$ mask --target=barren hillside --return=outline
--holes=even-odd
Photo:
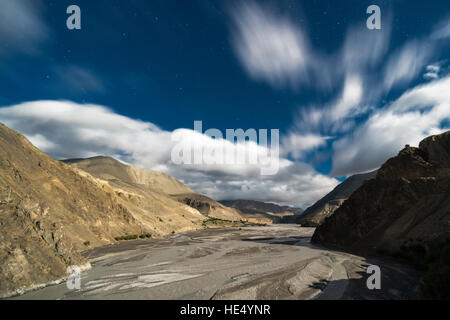
[[[88,176],[82,176],[75,170],[69,166],[53,159],[36,148],[22,135],[0,124],[0,286],[0,296],[20,289],[49,282],[65,276],[67,265],[75,264],[80,265],[89,263],[78,252],[87,248],[115,242],[114,237],[128,234],[138,234],[149,231],[136,220],[127,208],[122,205],[112,188]]]
[[[145,213],[142,220],[139,208],[152,212],[152,217],[158,217],[156,221],[151,221],[152,224],[160,222],[161,211],[169,211],[173,213],[171,217],[161,217],[165,221],[170,218],[173,222],[180,218],[187,217],[189,221],[196,220],[192,215],[184,211],[199,213],[202,220],[206,217],[212,217],[220,219],[236,221],[243,219],[236,210],[225,206],[212,199],[197,193],[174,178],[160,172],[138,168],[126,165],[112,158],[106,157],[93,157],[95,158],[68,160],[65,161],[73,166],[107,182],[110,186],[114,188],[119,195],[127,201],[132,201],[136,208],[130,208],[133,212],[137,211],[136,217],[144,222],[150,217]],[[182,219],[181,223],[185,226],[187,222]],[[140,201],[135,201],[137,196]]]

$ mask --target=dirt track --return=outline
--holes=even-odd
[[[28,293],[15,299],[401,299],[412,296],[419,277],[417,272],[407,267],[391,261],[365,258],[312,246],[309,241],[313,232],[313,228],[302,228],[296,225],[271,225],[273,226],[220,229],[211,229],[172,235],[165,238],[124,242],[120,244],[98,248],[86,253],[92,264],[93,268],[82,275],[80,290],[68,290],[65,283]],[[369,264],[378,264],[382,272],[382,290],[368,290],[366,286],[367,275],[365,271]]]

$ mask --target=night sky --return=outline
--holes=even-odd
[[[23,133],[36,145],[56,158],[79,157],[106,154],[135,165],[167,172],[199,191],[217,199],[247,198],[301,206],[309,205],[329,191],[346,176],[375,169],[406,144],[416,145],[423,137],[450,129],[450,2],[445,0],[415,1],[310,0],[296,1],[165,1],[74,0],[66,1],[0,0],[0,121]],[[275,177],[263,177],[245,168],[235,170],[171,165],[165,140],[170,133],[180,128],[193,129],[193,120],[202,120],[204,128],[280,129],[281,157],[286,164]],[[381,8],[381,30],[366,29],[367,7],[373,3]],[[74,3],[81,8],[81,30],[68,30],[66,8]],[[105,114],[113,117],[110,123]]]

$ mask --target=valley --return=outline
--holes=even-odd
[[[68,290],[65,282],[27,293],[12,299],[236,299],[402,299],[413,297],[420,274],[409,267],[384,259],[368,258],[325,249],[309,243],[315,229],[286,224],[275,224],[267,226],[235,228],[218,228],[186,232],[167,236],[157,239],[134,240],[100,247],[84,252],[83,256],[91,262],[92,270],[82,273],[80,290]],[[365,271],[369,264],[378,264],[382,271],[382,290],[368,290],[366,286],[367,275]]]
[[[176,179],[161,172],[137,168],[105,156],[59,161],[50,157],[35,147],[19,133],[0,124],[0,193],[4,196],[0,202],[0,297],[23,299],[244,299],[252,300],[297,299],[404,299],[448,296],[446,282],[437,281],[435,276],[445,275],[448,256],[448,203],[450,132],[423,139],[418,148],[407,146],[374,173],[352,176],[307,210],[251,200],[217,201],[195,191]],[[80,290],[68,289],[65,282],[67,267],[77,266],[83,271]],[[367,268],[373,264],[381,269],[381,289],[369,290],[367,286]],[[402,265],[398,261],[406,261],[410,266]]]
[[[99,316],[137,313],[136,303],[147,317],[161,314],[168,319],[240,319],[304,316],[309,305],[314,317],[365,316],[347,303],[337,303],[333,300],[369,300],[412,300],[409,306],[400,305],[402,315],[424,307],[415,300],[450,300],[450,1],[337,1],[260,1],[254,0],[208,1],[86,1],[0,0],[0,269],[0,306],[11,304],[15,317],[22,311],[37,313],[36,306],[19,308],[29,300],[45,300],[44,314],[88,313],[87,308],[72,306],[99,300]],[[387,313],[385,308],[365,308],[371,315]],[[331,309],[324,304],[304,300],[327,300],[333,302]]]

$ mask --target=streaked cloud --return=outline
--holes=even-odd
[[[63,83],[68,90],[73,91],[86,93],[87,92],[103,92],[105,88],[102,80],[91,71],[89,69],[76,65],[53,65],[53,71],[56,77],[58,82]]]
[[[350,75],[346,78],[343,90],[342,95],[338,101],[332,105],[330,112],[330,117],[332,121],[335,121],[343,118],[349,115],[353,110],[357,109],[362,100],[363,91],[363,87],[362,80],[356,75]]]
[[[414,88],[407,91],[396,100],[390,104],[372,114],[369,119],[352,133],[337,140],[333,145],[334,152],[333,163],[333,175],[341,176],[358,172],[364,172],[377,168],[389,158],[393,156],[407,144],[416,145],[426,136],[439,133],[449,129],[449,127],[442,127],[442,123],[450,121],[450,76]]]
[[[441,68],[440,65],[436,64],[432,65],[428,65],[426,68],[426,72],[423,77],[428,80],[433,80],[439,78],[439,73]]]
[[[435,39],[439,40],[449,38],[450,36],[450,16],[447,17],[447,18],[438,23],[434,30],[434,31],[432,34],[432,38]]]
[[[249,73],[257,80],[264,80],[277,87],[300,83],[313,86],[317,89],[327,88],[332,94],[328,101],[321,104],[301,105],[292,128],[283,139],[283,153],[295,159],[302,159],[307,152],[317,150],[326,145],[328,139],[336,139],[333,145],[333,175],[341,176],[375,169],[407,143],[414,144],[427,135],[433,133],[440,132],[449,115],[448,96],[441,94],[450,90],[449,83],[438,79],[444,76],[439,63],[430,63],[438,52],[441,44],[438,40],[450,36],[449,20],[442,21],[429,36],[409,40],[390,53],[392,21],[389,11],[385,16],[382,29],[375,31],[366,29],[363,24],[350,26],[341,47],[333,53],[323,54],[311,46],[307,34],[296,25],[289,22],[288,18],[267,16],[264,8],[253,3],[237,13],[234,17],[236,22],[241,23],[237,29],[240,41],[234,43],[240,58]],[[296,68],[286,65],[286,73],[269,66],[274,61],[292,61],[285,56],[278,55],[279,60],[266,51],[268,46],[280,47],[278,38],[265,37],[268,28],[280,25],[279,21],[287,21],[289,33],[302,40],[292,46],[301,54]],[[393,103],[387,103],[381,100],[394,88],[399,89],[405,88],[422,75],[427,80],[434,80],[428,85],[419,86],[406,92]],[[426,99],[429,109],[419,111],[408,107]],[[258,69],[249,63],[259,63],[267,69],[255,76]],[[249,47],[253,48],[262,57],[270,59],[270,63],[255,57]],[[394,111],[400,104],[404,107],[403,111]],[[258,45],[258,39],[264,39],[264,45]],[[295,77],[288,73],[295,70]],[[414,97],[417,101],[409,101],[410,97]],[[429,97],[432,91],[434,98]]]
[[[252,143],[234,144],[222,139],[215,139],[186,128],[170,131],[162,130],[155,124],[122,116],[104,106],[94,105],[82,105],[66,101],[36,101],[0,108],[0,121],[25,134],[35,144],[56,158],[87,157],[100,154],[109,155],[140,167],[163,171],[180,179],[196,190],[216,198],[244,198],[291,204],[311,204],[337,184],[335,179],[318,173],[305,161],[314,162],[305,158],[315,152],[332,153],[328,146],[333,142],[333,175],[340,176],[374,169],[407,144],[416,144],[425,136],[442,131],[449,120],[449,98],[450,86],[445,67],[433,62],[434,55],[450,36],[450,19],[442,20],[428,36],[400,43],[395,51],[390,52],[392,26],[389,13],[383,12],[383,28],[379,30],[367,30],[365,20],[349,27],[341,43],[330,52],[321,52],[319,47],[313,47],[305,30],[287,13],[283,14],[256,1],[240,3],[231,10],[232,44],[238,60],[249,77],[259,82],[264,82],[277,89],[291,88],[297,90],[307,86],[323,94],[315,102],[303,101],[291,130],[281,140],[281,164],[279,173],[275,176],[261,177],[258,165],[178,165],[171,163],[170,152],[174,144],[170,137],[175,132],[205,148],[213,148],[222,143],[225,154],[250,150],[266,153],[265,147]],[[20,53],[34,54],[51,38],[51,32],[45,23],[39,0],[0,0],[0,37],[3,41],[0,55]],[[98,76],[93,68],[76,64],[64,65],[53,63],[48,65],[58,94],[106,91],[105,79]],[[392,89],[406,90],[410,84],[423,79],[431,81],[404,92],[400,97],[388,95],[398,93]],[[395,99],[391,104],[382,99]]]
[[[300,108],[295,120],[295,125],[293,131],[300,135],[317,134],[322,136],[333,135],[338,132],[342,133],[350,129],[353,125],[352,119],[367,112],[369,108],[364,102],[364,85],[360,76],[356,74],[349,74],[346,78],[340,92],[335,98],[326,104],[310,106]]]
[[[311,151],[325,145],[328,137],[324,137],[319,135],[313,134],[309,134],[303,135],[292,132],[283,138],[282,143],[281,154],[286,156],[291,155],[295,159],[299,159],[303,158],[306,152]]]
[[[0,108],[0,121],[24,134],[38,147],[57,159],[88,157],[99,155],[111,156],[125,162],[144,168],[162,171],[181,180],[196,190],[216,198],[227,199],[242,198],[262,200],[294,205],[311,204],[323,194],[329,191],[337,184],[337,180],[317,173],[310,165],[302,162],[293,162],[283,157],[280,158],[280,168],[278,174],[271,176],[261,176],[259,164],[248,164],[222,165],[218,164],[176,165],[171,161],[171,152],[175,142],[171,139],[174,132],[195,141],[196,147],[213,149],[219,145],[224,147],[223,152],[235,154],[256,149],[258,153],[266,152],[265,147],[248,142],[234,143],[221,139],[215,139],[190,129],[178,129],[173,132],[160,129],[157,125],[123,116],[104,106],[88,104],[83,105],[67,101],[34,101]]]
[[[401,48],[391,55],[385,68],[384,83],[386,90],[388,90],[397,85],[406,85],[418,75],[431,57],[433,52],[433,43],[425,43],[418,40],[414,40],[407,43]]]
[[[391,37],[391,30],[392,28],[390,15],[386,13],[386,17],[383,18],[383,28],[379,30],[368,30],[362,20],[359,25],[350,27],[347,32],[341,52],[340,57],[343,66],[347,72],[360,72],[370,67],[374,67],[378,64],[388,51]]]
[[[42,14],[41,2],[38,0],[0,0],[0,36],[1,42],[0,51],[0,55],[7,55],[19,52],[30,54],[34,54],[40,51],[41,46],[50,36],[50,31],[43,19]]]
[[[262,81],[266,81],[275,87],[289,86],[296,87],[306,75],[306,70],[309,59],[307,45],[301,30],[287,17],[275,14],[271,11],[267,10],[254,2],[248,2],[241,4],[234,9],[232,14],[233,22],[233,35],[232,40],[234,49],[240,61],[250,76],[256,80]]]

